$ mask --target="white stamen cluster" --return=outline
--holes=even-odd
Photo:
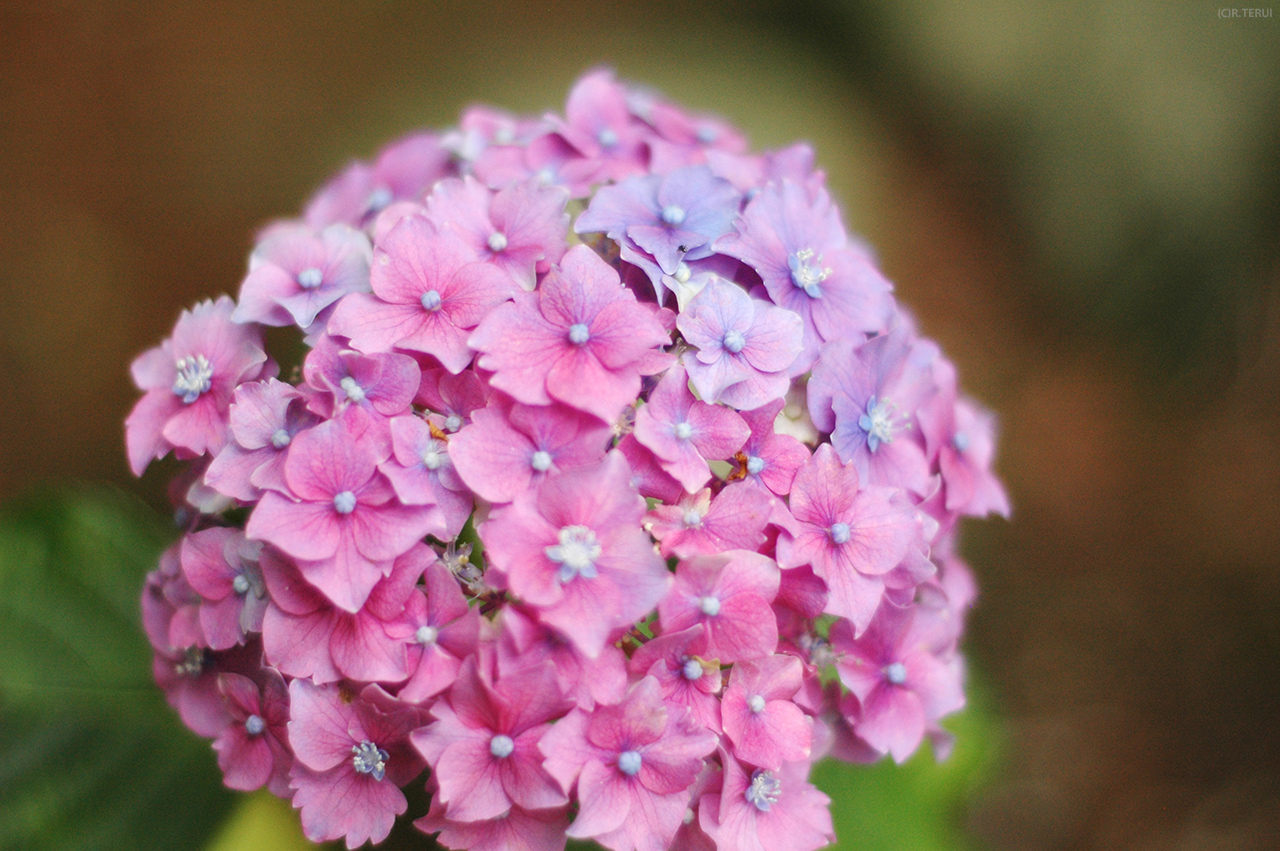
[[[192,404],[204,393],[208,392],[212,385],[213,368],[209,360],[202,353],[182,358],[175,363],[176,373],[173,389],[174,394],[179,396],[185,404]]]
[[[557,577],[562,584],[570,581],[579,576],[590,579],[598,575],[595,562],[604,553],[593,530],[581,525],[570,525],[560,529],[558,535],[558,544],[545,547],[546,557],[552,562],[560,565]]]
[[[375,780],[380,781],[384,779],[386,762],[390,759],[388,752],[378,747],[367,739],[352,747],[352,760],[353,766],[358,773],[371,775]]]

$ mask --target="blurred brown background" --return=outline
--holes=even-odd
[[[559,108],[574,78],[597,62],[745,127],[758,148],[811,139],[853,229],[866,235],[922,326],[957,362],[967,389],[1002,415],[1000,467],[1016,505],[1013,521],[971,525],[967,548],[983,586],[968,649],[999,713],[1003,755],[996,778],[972,795],[966,826],[979,845],[1000,849],[1280,849],[1280,41],[1278,19],[1223,18],[1211,3],[822,2],[579,3],[243,2],[160,4],[121,2],[6,4],[0,12],[0,318],[0,494],[68,478],[118,483],[162,506],[163,471],[132,483],[124,461],[120,423],[134,400],[127,363],[166,334],[179,310],[200,298],[237,290],[256,227],[295,210],[334,171],[406,130],[449,125],[465,104],[481,100],[526,113]]]

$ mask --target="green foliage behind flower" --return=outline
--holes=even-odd
[[[152,684],[150,651],[141,630],[136,591],[145,572],[153,565],[168,533],[144,507],[108,490],[68,489],[27,499],[0,513],[0,849],[188,849],[200,846],[230,810],[233,796],[220,785],[212,752],[183,729]]]

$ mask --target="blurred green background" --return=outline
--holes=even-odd
[[[1002,416],[1001,470],[1016,506],[1013,520],[971,524],[965,542],[983,589],[967,642],[975,707],[955,720],[962,739],[952,762],[821,773],[845,847],[868,849],[1273,849],[1280,846],[1280,140],[1280,21],[1223,16],[1212,3],[780,0],[677,2],[229,2],[169,4],[53,1],[0,7],[0,318],[0,495],[0,848],[304,848],[285,804],[220,792],[212,753],[180,728],[152,686],[135,603],[143,572],[172,533],[162,521],[166,467],[133,482],[124,463],[120,423],[135,399],[127,363],[165,336],[183,306],[238,287],[256,228],[293,211],[335,170],[409,129],[450,125],[464,105],[481,100],[527,114],[560,107],[574,78],[597,63],[745,128],[757,148],[810,139],[853,228],[867,237],[919,323],[958,363],[965,386]]]

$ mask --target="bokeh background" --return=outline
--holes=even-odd
[[[773,0],[676,2],[225,2],[169,4],[51,0],[0,7],[0,587],[0,656],[19,660],[37,644],[51,656],[0,670],[0,847],[184,847],[180,832],[131,839],[126,820],[209,822],[203,841],[244,848],[264,836],[277,851],[296,841],[270,800],[236,800],[183,779],[214,768],[202,744],[156,782],[155,800],[130,790],[160,765],[141,732],[104,757],[96,724],[119,716],[150,732],[155,701],[142,675],[116,685],[95,652],[119,644],[128,660],[137,581],[166,532],[149,519],[164,510],[165,467],[132,481],[124,460],[120,423],[135,399],[127,363],[166,335],[179,310],[208,295],[237,292],[256,228],[295,211],[329,174],[412,128],[446,126],[472,101],[533,113],[559,108],[574,78],[597,63],[745,128],[757,148],[811,140],[852,229],[866,236],[923,328],[957,362],[965,388],[1001,414],[1000,470],[1013,496],[1014,520],[970,524],[965,542],[983,589],[967,642],[978,708],[943,795],[928,767],[911,766],[916,785],[846,787],[835,808],[848,848],[1137,849],[1280,849],[1280,17],[1226,17],[1210,2]],[[30,726],[48,694],[68,711],[61,733]],[[63,605],[89,593],[102,618],[77,622]],[[105,564],[122,589],[71,575],[48,581],[36,568],[98,576]],[[66,832],[76,816],[99,818],[92,832]],[[117,774],[95,782],[86,753]],[[937,818],[941,827],[924,838],[911,823]]]

